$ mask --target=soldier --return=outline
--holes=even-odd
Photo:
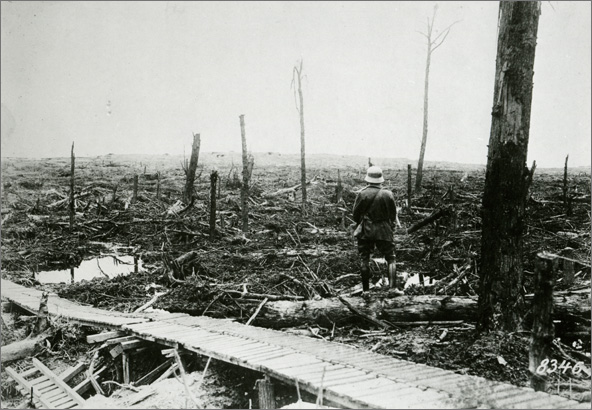
[[[393,237],[393,230],[397,215],[396,205],[393,194],[390,190],[381,188],[384,181],[382,169],[376,166],[371,166],[367,171],[365,180],[368,184],[357,196],[354,204],[353,213],[354,222],[358,224],[353,234],[357,239],[357,247],[360,255],[362,284],[364,293],[369,290],[370,274],[370,269],[369,265],[371,252],[376,248],[384,257],[388,264],[389,285],[392,289],[404,284],[397,284],[396,271],[395,248]],[[390,291],[398,296],[404,293],[397,289]]]

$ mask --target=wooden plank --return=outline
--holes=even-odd
[[[67,383],[68,382],[80,373],[86,369],[87,365],[82,362],[78,362],[77,365],[70,367],[60,374],[59,376],[63,381]]]
[[[98,343],[114,338],[117,338],[126,335],[126,332],[120,330],[118,331],[113,331],[105,332],[93,335],[88,335],[86,338],[87,343],[91,344]]]
[[[208,343],[213,342],[213,343],[222,341],[227,340],[228,336],[224,335],[212,334],[211,333],[207,336],[203,336],[199,335],[186,338],[182,340],[183,345],[188,345],[198,347],[204,344]]]
[[[159,365],[154,369],[138,380],[134,383],[135,386],[139,386],[145,384],[150,384],[153,378],[156,378],[156,375],[163,371],[172,364],[174,360],[175,359],[171,358],[164,362]]]
[[[65,397],[63,398],[53,403],[52,403],[55,407],[53,408],[60,408],[67,403],[72,402],[76,402],[70,397]]]
[[[279,351],[275,349],[271,346],[265,345],[264,346],[254,347],[250,349],[243,350],[239,353],[234,353],[237,359],[244,360],[249,357],[256,357],[262,354],[268,354],[272,352],[276,352]],[[281,348],[276,348],[279,349]]]
[[[537,408],[537,406],[543,406],[547,409],[553,396],[543,393],[536,392],[532,390],[529,393],[526,389],[522,390],[522,394],[508,397],[503,399],[490,401],[490,403],[494,403],[496,407],[512,409],[518,408],[522,409]]]
[[[120,343],[118,344],[113,347],[113,348],[109,350],[110,355],[114,358],[118,357],[119,355],[123,353],[124,350]]]
[[[56,384],[64,389],[70,396],[74,401],[81,405],[85,402],[83,398],[79,395],[71,388],[41,362],[35,358],[32,358],[33,365],[38,368],[44,373],[48,375],[54,382]]]
[[[269,360],[283,357],[294,352],[286,352],[285,348],[279,348],[280,350],[271,351],[252,356],[237,358],[238,362],[252,363],[254,364],[263,360]]]
[[[67,396],[67,394],[61,389],[57,386],[55,387],[57,388],[51,391],[43,393],[43,397],[50,402],[52,402],[54,398],[60,395]]]
[[[339,372],[327,374],[323,377],[322,373],[303,375],[299,375],[297,378],[302,381],[319,387],[322,379],[323,382],[323,386],[326,387],[336,383],[346,383],[363,380],[369,380],[376,379],[375,375],[368,374],[360,371],[350,370],[346,368]]]
[[[44,399],[45,399],[50,403],[54,404],[55,406],[55,402],[60,401],[64,398],[69,398],[67,393],[62,390],[58,388],[58,389],[47,394],[43,394]]]
[[[287,368],[296,367],[295,364],[298,364],[299,367],[304,365],[322,363],[322,361],[316,358],[306,355],[298,353],[295,353],[284,357],[262,361],[258,361],[258,365],[277,371]]]
[[[358,383],[369,380],[375,380],[377,379],[375,375],[362,373],[363,374],[353,374],[350,376],[345,376],[341,378],[337,378],[333,380],[328,380],[323,382],[323,385],[327,388],[332,388],[337,386],[346,385],[352,383]]]
[[[31,387],[27,381],[23,378],[15,371],[12,369],[8,367],[5,368],[5,369],[9,376],[18,383],[20,384],[28,390],[26,391],[30,393]],[[41,404],[47,408],[51,408],[49,404],[44,400],[38,392],[34,389],[33,392],[33,396],[37,398]]]
[[[167,378],[171,376],[179,367],[178,363],[173,363],[168,369],[153,382],[150,384],[154,384]]]
[[[39,372],[39,370],[37,368],[33,367],[29,369],[21,373],[20,372],[20,376],[26,379],[28,377],[33,375],[34,374]]]
[[[249,341],[237,340],[235,344],[227,345],[224,347],[219,347],[215,349],[217,350],[236,357],[240,357],[241,352],[247,351],[255,349],[259,349],[261,347],[262,343],[255,341]]]
[[[113,338],[106,340],[105,344],[110,345],[118,344],[123,342],[139,340],[137,336],[133,335],[129,335],[131,336],[126,336]]]
[[[129,361],[129,357],[127,352],[123,352],[122,355],[123,381],[125,385],[130,383],[130,376]]]
[[[89,378],[87,378],[81,382],[76,386],[72,389],[75,391],[79,394],[83,394],[87,391],[92,387],[92,384]],[[107,367],[103,366],[94,373],[94,375],[95,379],[107,369]]]
[[[137,339],[135,340],[131,340],[126,342],[122,342],[121,345],[124,351],[130,350],[140,346],[146,343],[146,341],[141,339]]]

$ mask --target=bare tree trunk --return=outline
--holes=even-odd
[[[539,2],[523,1],[519,2],[500,2],[500,14],[492,120],[482,210],[482,231],[479,305],[480,309],[479,329],[484,330],[495,329],[509,331],[520,331],[524,302],[521,294],[523,279],[523,233],[525,229],[525,211],[526,187],[529,173],[526,162],[528,144],[533,82],[533,71],[540,6]]]
[[[553,291],[554,275],[553,266],[554,258],[544,253],[538,253],[535,265],[535,292],[532,306],[533,318],[533,323],[529,356],[529,370],[531,374],[531,387],[537,391],[545,391],[546,388],[547,376],[546,372],[536,372],[542,361],[551,357],[551,349],[554,336],[553,313]]]
[[[75,207],[74,190],[74,180],[75,164],[74,145],[73,141],[71,151],[71,164],[70,187],[69,211],[69,227],[71,232],[73,230],[74,222]]]
[[[241,199],[242,221],[242,231],[246,233],[248,230],[248,206],[249,184],[248,159],[246,137],[245,133],[245,129],[244,114],[239,116],[240,122],[241,133],[242,147],[242,155],[243,169],[242,173],[243,177],[243,182],[241,188]]]
[[[189,166],[187,170],[185,190],[184,191],[183,200],[186,204],[190,204],[193,193],[195,178],[198,162],[199,153],[200,147],[200,134],[194,134],[190,162]]]
[[[423,125],[422,139],[416,175],[416,179],[415,188],[417,192],[421,191],[421,187],[423,174],[423,166],[428,130],[428,100],[429,78],[429,73],[431,58],[431,25],[428,31],[428,50],[426,62],[424,89]]]
[[[571,200],[569,197],[568,176],[568,161],[569,155],[567,155],[565,161],[564,171],[563,186],[563,200],[565,209],[568,216],[571,216],[572,213]]]
[[[423,165],[428,131],[428,101],[429,75],[431,59],[432,54],[445,40],[450,31],[450,28],[457,22],[453,23],[433,38],[432,38],[434,22],[437,9],[437,5],[435,5],[431,23],[428,17],[427,28],[427,33],[420,33],[427,38],[427,51],[424,86],[424,107],[422,140],[421,145],[417,171],[415,188],[417,192],[421,191]]]
[[[212,171],[210,176],[211,180],[210,199],[210,207],[209,228],[209,232],[210,238],[212,241],[215,237],[216,229],[215,225],[216,221],[216,188],[218,176],[218,171]]]
[[[299,107],[301,135],[301,178],[302,200],[302,208],[303,212],[306,212],[307,191],[306,188],[306,175],[305,152],[305,137],[304,118],[303,95],[301,85],[301,81],[303,61],[301,59],[299,67],[295,65],[294,70],[298,83]]]

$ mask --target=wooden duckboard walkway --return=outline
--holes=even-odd
[[[48,302],[50,314],[59,314],[65,318],[86,325],[122,330],[139,338],[183,349],[267,374],[291,385],[298,383],[300,388],[316,394],[322,386],[325,402],[348,408],[500,408],[517,409],[552,408],[589,409],[591,405],[509,384],[490,381],[477,376],[463,375],[433,367],[393,358],[333,342],[244,325],[227,320],[181,314],[138,315],[109,312],[90,307],[84,307],[50,294]],[[42,292],[2,280],[1,296],[32,312],[36,312]]]
[[[84,399],[73,389],[67,385],[66,380],[55,374],[38,360],[33,358],[33,368],[20,374],[9,367],[6,367],[6,371],[10,377],[14,379],[19,385],[21,393],[26,397],[32,392],[33,394],[33,401],[36,408],[57,409],[81,408],[84,404]]]

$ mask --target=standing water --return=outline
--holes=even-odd
[[[35,273],[35,279],[42,284],[53,283],[70,283],[79,282],[83,280],[91,280],[97,277],[102,277],[113,278],[120,275],[127,275],[131,273],[137,273],[142,269],[141,260],[136,256],[104,255],[99,257],[82,261],[79,267],[62,270],[46,271]]]

